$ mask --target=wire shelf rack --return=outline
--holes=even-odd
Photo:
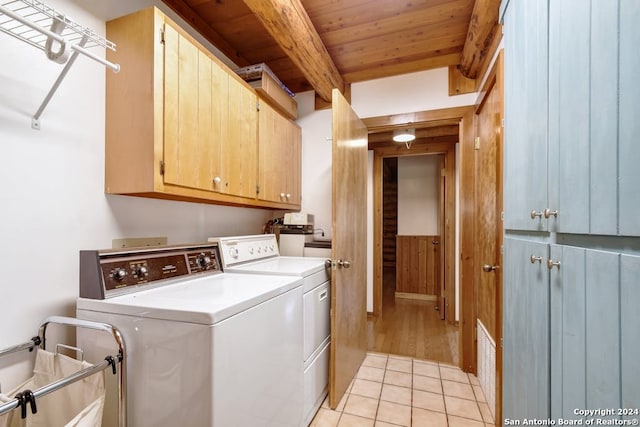
[[[115,51],[116,45],[88,28],[77,23],[63,13],[38,0],[13,0],[0,3],[0,31],[43,51],[50,60],[65,65],[42,104],[32,119],[32,128],[40,129],[39,117],[80,53],[104,65],[117,73],[120,69],[119,65],[110,62],[87,49],[99,47]]]
[[[51,28],[56,19],[65,23],[64,29],[60,35],[70,43],[78,44],[84,36],[89,37],[84,48],[90,48],[98,46],[110,49],[115,51],[115,44],[98,35],[92,30],[77,23],[67,16],[51,7],[37,0],[14,0],[1,4],[4,8],[45,29]],[[0,31],[10,35],[44,51],[47,35],[30,27],[10,16],[0,12]]]

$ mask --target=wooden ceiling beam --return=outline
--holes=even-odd
[[[301,70],[318,95],[326,101],[331,101],[331,92],[334,87],[344,94],[344,81],[300,1],[301,0],[243,0],[262,23],[266,29],[291,59]]]
[[[463,76],[472,79],[476,79],[479,73],[480,67],[485,57],[489,52],[493,40],[499,27],[498,22],[498,17],[500,0],[476,0],[468,29],[466,41],[463,49],[459,68]]]

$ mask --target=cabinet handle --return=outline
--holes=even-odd
[[[535,262],[537,262],[541,264],[542,262],[542,256],[538,256],[532,255],[531,254],[530,261],[533,264],[535,264]]]
[[[549,219],[551,215],[552,216],[556,219],[558,215],[558,211],[556,210],[552,211],[548,208],[547,207],[544,211],[544,217],[547,219]]]
[[[557,267],[558,271],[560,269],[561,263],[560,261],[553,261],[552,259],[548,259],[547,262],[547,266],[549,270],[554,269],[552,268]]]
[[[534,210],[532,210],[530,214],[531,219],[535,219],[537,217],[541,218],[543,215],[543,211],[537,212]]]

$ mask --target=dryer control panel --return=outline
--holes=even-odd
[[[80,297],[95,299],[103,299],[127,293],[141,290],[148,287],[174,283],[176,279],[201,274],[213,274],[222,272],[218,248],[217,244],[208,244],[198,245],[171,246],[122,250],[80,251]]]

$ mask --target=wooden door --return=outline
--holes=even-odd
[[[441,292],[440,285],[441,269],[440,271],[441,258],[439,242],[441,236],[435,235],[399,236],[396,241],[396,297],[412,298],[430,300],[436,300]]]
[[[366,242],[367,162],[367,129],[338,90],[334,88],[332,96],[333,123],[332,140],[332,250],[331,299],[331,334],[330,359],[329,401],[331,408],[336,408],[358,370],[366,355],[367,344],[366,321],[366,260],[367,246]]]
[[[446,300],[445,261],[446,257],[439,248],[444,246],[440,243],[444,240],[442,238],[445,234],[447,220],[446,213],[446,197],[447,192],[446,169],[446,156],[441,156],[440,165],[439,208],[439,233],[440,237],[437,242],[438,248],[440,253],[439,262],[439,270],[440,272],[437,285],[439,288],[437,295],[437,308],[439,311],[440,319],[445,321],[446,315]]]
[[[500,318],[502,314],[500,286],[502,282],[502,258],[501,251],[503,230],[501,217],[502,207],[502,154],[503,150],[502,137],[503,93],[502,88],[502,53],[497,58],[492,74],[484,91],[485,95],[478,108],[475,159],[475,223],[476,243],[474,247],[474,257],[477,261],[474,276],[476,287],[474,294],[475,311],[478,319],[494,343],[499,343],[502,336]],[[478,351],[478,372],[483,382],[496,385],[489,388],[495,391],[495,395],[486,396],[488,403],[496,409],[500,407],[500,349],[497,345],[495,359],[480,347]],[[486,372],[479,369],[483,359],[488,361],[493,360],[497,363],[494,372]],[[474,318],[474,328],[477,323]]]

